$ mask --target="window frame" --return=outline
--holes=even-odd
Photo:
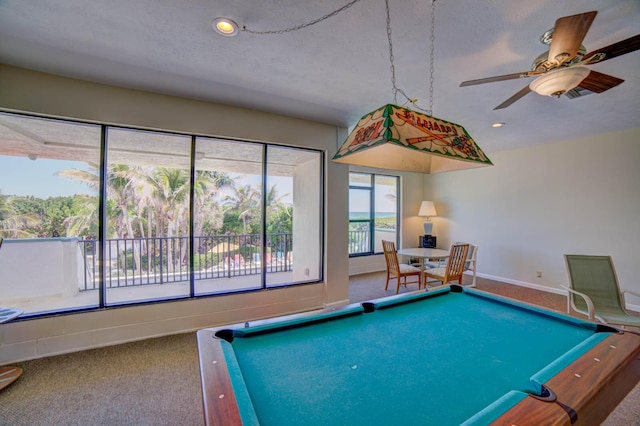
[[[349,228],[352,223],[367,223],[369,226],[369,246],[367,251],[353,253],[349,252],[349,258],[363,257],[382,254],[382,251],[375,251],[375,234],[376,230],[375,226],[376,212],[375,208],[376,200],[376,177],[394,178],[396,182],[395,188],[396,192],[396,223],[394,243],[398,246],[399,242],[401,229],[400,212],[400,176],[391,174],[359,171],[349,171],[349,197],[351,197],[351,191],[356,190],[367,191],[369,194],[369,219],[353,219],[349,218]],[[370,178],[368,186],[351,184],[351,174],[368,175]],[[350,204],[348,214],[351,215]]]
[[[100,163],[98,167],[99,178],[98,199],[98,233],[96,242],[99,247],[98,262],[100,266],[96,279],[98,295],[97,305],[59,308],[41,312],[25,313],[21,316],[22,320],[124,307],[171,302],[188,299],[197,299],[268,290],[324,282],[325,259],[324,255],[325,239],[324,232],[325,210],[325,174],[326,150],[315,148],[218,136],[206,134],[116,124],[72,118],[65,118],[22,111],[8,110],[0,107],[0,113],[36,119],[41,119],[80,125],[91,125],[100,127],[99,155]],[[312,279],[292,281],[273,286],[268,285],[266,281],[266,264],[261,265],[261,287],[214,293],[198,293],[195,287],[194,252],[194,241],[196,237],[193,232],[194,216],[194,184],[196,152],[196,139],[201,137],[218,140],[261,145],[263,151],[261,179],[263,185],[269,179],[266,160],[269,148],[284,148],[310,152],[317,155],[319,172],[318,181],[319,213],[318,220],[318,243],[319,247],[318,264],[318,276]],[[156,133],[189,137],[191,141],[187,149],[190,153],[189,224],[188,246],[189,256],[189,294],[167,297],[132,300],[122,303],[109,302],[107,298],[107,288],[104,277],[106,276],[106,265],[104,261],[107,251],[107,175],[109,162],[108,155],[108,129],[116,129]],[[261,198],[262,208],[262,228],[263,254],[266,232],[265,224],[266,213],[264,190]]]

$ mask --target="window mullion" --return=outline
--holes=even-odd
[[[106,300],[106,271],[107,227],[106,223],[107,211],[107,176],[108,172],[107,157],[108,136],[107,135],[108,129],[106,125],[101,124],[100,158],[99,187],[98,210],[98,243],[99,247],[98,260],[99,267],[98,270],[99,275],[98,280],[98,304],[99,308],[104,308]]]

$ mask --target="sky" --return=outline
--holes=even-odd
[[[395,196],[396,192],[394,186],[384,185],[377,185],[376,190],[375,209],[377,213],[387,213],[396,212],[396,203],[395,198],[389,196]],[[369,198],[370,192],[365,190],[351,190],[349,193],[350,198],[349,203],[351,212],[369,212]]]
[[[56,173],[62,170],[70,169],[89,170],[85,162],[43,159],[39,158],[34,161],[24,157],[0,156],[0,192],[4,195],[28,196],[32,195],[39,198],[47,198],[53,196],[70,196],[78,194],[98,195],[88,185],[73,181]],[[288,177],[269,176],[268,181],[269,187],[275,184],[279,195],[284,196],[282,200],[284,203],[291,204],[293,195],[292,178]],[[256,175],[247,175],[240,178],[232,176],[236,180],[238,185],[249,184],[256,188],[260,182],[260,177]]]
[[[41,198],[46,198],[52,196],[70,196],[76,194],[83,194],[98,195],[87,185],[72,181],[65,177],[56,175],[59,170],[72,169],[87,170],[86,163],[80,162],[42,159],[38,158],[34,162],[25,157],[0,156],[0,190],[3,195],[13,195],[24,196],[31,195]]]
[[[268,176],[267,183],[268,187],[276,186],[277,194],[282,197],[280,201],[286,204],[293,204],[293,180],[291,177],[277,176]],[[250,185],[256,189],[261,183],[261,176],[257,175],[241,175],[243,176],[230,175],[236,182],[237,186]]]

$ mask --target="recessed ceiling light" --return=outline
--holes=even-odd
[[[497,122],[492,124],[492,127],[495,128],[503,127],[506,123],[502,122]]]
[[[228,18],[220,17],[212,20],[212,27],[218,34],[229,37],[234,36],[238,33],[238,25],[232,20]]]

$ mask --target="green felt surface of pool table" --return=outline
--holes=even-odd
[[[242,423],[270,425],[297,424],[434,424],[489,423],[531,394],[541,394],[543,384],[613,333],[597,332],[594,324],[458,287],[438,290],[354,306],[336,312],[292,317],[266,324],[251,325],[218,334],[232,341],[216,339],[214,343],[220,345]]]

